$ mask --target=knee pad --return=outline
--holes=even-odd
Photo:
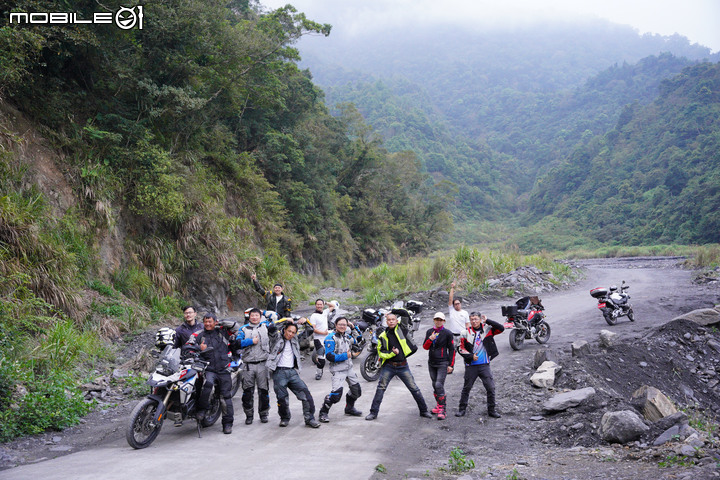
[[[359,398],[361,395],[361,387],[359,383],[357,384],[351,385],[349,386],[349,390],[348,397],[355,399]]]
[[[327,396],[326,397],[325,402],[334,404],[339,402],[341,400],[343,392],[343,387],[341,387],[337,390],[333,391]]]

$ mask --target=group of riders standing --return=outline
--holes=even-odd
[[[254,398],[257,389],[259,420],[267,424],[270,409],[269,386],[272,377],[280,419],[279,427],[285,427],[290,423],[289,389],[301,403],[306,426],[316,428],[329,421],[330,408],[341,401],[346,386],[344,414],[361,417],[362,413],[354,406],[362,391],[352,360],[362,353],[350,331],[353,325],[345,316],[339,315],[337,302],[315,301],[315,311],[309,317],[295,320],[291,317],[292,301],[284,295],[282,284],[275,284],[272,290],[265,290],[252,274],[253,287],[264,297],[267,311],[276,312],[281,321],[276,322],[265,319],[262,310],[252,308],[244,326],[232,320],[218,320],[213,313],[204,313],[201,324],[196,321],[196,308],[189,306],[183,308],[185,322],[175,329],[174,347],[204,351],[211,347],[206,358],[209,362],[198,402],[198,419],[202,420],[209,406],[209,399],[214,385],[225,401],[222,419],[223,434],[232,434],[234,411],[232,400],[232,379],[228,367],[234,350],[242,353],[242,405],[247,425],[254,423]],[[366,421],[377,419],[381,403],[390,381],[397,376],[409,390],[417,404],[420,416],[430,418],[436,413],[438,421],[446,418],[446,395],[444,387],[446,376],[454,372],[456,351],[465,362],[464,383],[456,416],[465,416],[470,392],[478,377],[486,389],[488,416],[497,418],[501,416],[496,409],[494,380],[490,368],[490,361],[499,354],[493,337],[504,330],[504,326],[477,312],[469,313],[462,309],[461,300],[454,297],[455,282],[451,284],[447,320],[444,312],[437,312],[433,318],[434,326],[427,330],[422,347],[428,351],[428,367],[437,406],[429,409],[406,361],[418,349],[394,313],[385,314],[386,326],[378,336],[378,354],[382,362],[377,388]],[[317,370],[315,380],[321,380],[326,363],[332,376],[330,393],[325,396],[316,421],[314,399],[299,373],[301,366],[300,346],[297,338],[298,326],[307,322],[312,326]]]

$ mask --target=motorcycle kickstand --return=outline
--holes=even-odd
[[[201,431],[201,423],[198,419],[197,421],[197,429],[198,437],[201,438],[202,438]]]

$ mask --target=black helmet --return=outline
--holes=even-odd
[[[610,286],[609,290],[612,292],[614,292],[618,290],[618,287],[615,285],[611,285],[613,286]]]

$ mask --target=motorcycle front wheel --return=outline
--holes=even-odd
[[[145,398],[136,405],[131,414],[130,423],[126,432],[126,438],[129,445],[136,449],[146,448],[155,440],[161,429],[163,420],[156,420],[156,415],[159,405],[157,401],[149,398]]]
[[[608,325],[615,325],[617,322],[617,317],[613,316],[610,310],[608,309],[604,311],[603,310],[603,314],[604,318]]]
[[[551,334],[551,329],[549,324],[543,321],[538,324],[537,329],[538,327],[538,332],[535,337],[535,340],[540,344],[545,344],[549,341]]]
[[[361,374],[366,381],[370,382],[374,382],[379,378],[381,366],[381,362],[377,353],[378,352],[370,352],[367,356],[361,365]]]
[[[222,407],[220,394],[219,389],[215,388],[212,393],[210,397],[210,406],[208,410],[202,423],[202,427],[209,427],[216,423],[220,417],[222,413]]]
[[[634,317],[634,313],[632,308],[630,308],[627,313],[627,315],[628,319],[632,322],[634,322],[635,318]]]
[[[519,350],[522,348],[526,334],[526,330],[514,328],[510,333],[509,338],[510,345],[513,350]]]

